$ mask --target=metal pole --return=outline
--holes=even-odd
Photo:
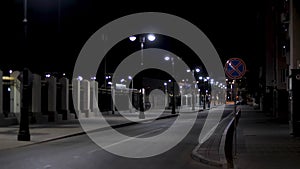
[[[236,108],[236,104],[234,104],[234,140],[235,144],[234,148],[235,146],[235,152],[234,150],[235,154],[234,152],[235,157],[237,154],[237,133],[236,126],[237,128],[236,119],[237,121],[236,117],[237,119],[236,112],[237,114]]]
[[[203,110],[207,109],[206,108],[206,83],[204,80],[204,92],[203,105]]]
[[[192,90],[192,100],[191,98],[192,106],[192,110],[195,110],[195,90],[194,92],[195,89],[193,91],[193,88],[191,88]],[[194,70],[192,70],[193,76],[194,79]],[[194,85],[194,80],[192,78],[193,82],[192,82]],[[194,87],[195,88],[195,84]]]
[[[140,37],[141,49],[141,65],[142,67],[144,63],[143,62],[144,58],[143,60],[143,52],[145,40],[145,37]]]
[[[173,99],[172,103],[173,101],[172,106],[172,114],[175,114],[176,113],[175,108],[176,110],[175,106],[176,102],[175,104],[175,83],[173,80],[173,89],[172,93],[173,91],[173,96],[172,101]]]
[[[17,141],[30,141],[29,122],[29,107],[31,99],[31,74],[29,70],[28,69],[24,69],[23,74],[23,80],[22,99],[22,103],[21,114],[19,131],[17,139],[19,140]]]
[[[173,92],[172,90],[173,94],[172,103],[173,101],[172,106],[172,112],[170,113],[175,114],[176,114],[176,106],[175,108],[176,104],[175,91],[175,80],[174,80],[173,83]],[[171,58],[172,64],[172,73],[174,77],[174,78],[175,79],[174,70],[174,58],[173,57]]]
[[[235,148],[235,152],[234,154],[236,157],[237,153],[237,114],[236,99],[238,97],[236,97],[238,94],[238,83],[236,80],[235,86],[236,84],[235,91],[234,106],[234,136]]]

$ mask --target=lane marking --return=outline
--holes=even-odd
[[[88,154],[91,154],[99,150],[97,149],[95,149],[90,151],[89,150]]]
[[[137,135],[133,137],[131,137],[127,139],[121,141],[108,145],[102,148],[104,148],[105,149],[119,144],[132,140],[137,138],[140,137],[144,136],[151,133],[155,133],[154,132],[162,130],[164,128],[160,128],[146,132],[142,134]]]
[[[75,159],[77,159],[81,156],[76,155],[72,157]]]
[[[46,169],[50,169],[52,166],[48,164],[49,165],[46,165],[42,168]]]

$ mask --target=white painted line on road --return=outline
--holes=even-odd
[[[151,133],[155,133],[154,132],[162,130],[164,128],[159,128],[157,129],[143,133],[144,134],[136,135],[135,137],[131,137],[127,139],[114,143],[107,146],[103,147],[105,149],[119,144],[132,140],[137,138],[140,137],[144,136]]]
[[[90,151],[89,150],[88,154],[91,154],[99,150],[97,149],[95,149]]]
[[[52,166],[48,164],[49,165],[46,165],[42,168],[46,169],[50,169]]]
[[[220,124],[218,123],[206,134],[200,142],[200,144],[204,143],[213,133],[218,125]]]
[[[73,156],[74,159],[77,159],[81,156],[75,155],[77,156]]]
[[[104,149],[110,147],[114,146],[115,145],[129,141],[135,139],[135,138],[145,136],[145,135],[153,133],[161,130],[165,128],[162,128],[164,127],[160,128],[150,131],[144,133],[130,138],[114,143],[109,145],[105,147],[103,147]],[[100,149],[94,149],[89,151],[86,153],[91,154],[97,151],[102,150]]]

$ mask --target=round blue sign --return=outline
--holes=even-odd
[[[225,65],[225,72],[228,77],[232,79],[239,79],[243,77],[246,72],[246,65],[244,61],[242,59],[238,58],[232,58],[228,60]]]

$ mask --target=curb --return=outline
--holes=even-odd
[[[220,157],[220,161],[213,160],[205,157],[199,153],[197,152],[201,145],[202,144],[199,144],[194,148],[192,152],[191,157],[195,160],[208,165],[221,168],[227,168],[228,166],[227,161],[226,163],[226,158],[224,150],[223,151],[225,144],[224,133],[225,133],[228,127],[228,124],[223,132],[220,143],[219,152]],[[231,113],[226,117],[221,120],[216,126],[217,126],[221,123],[228,118],[230,118],[234,112],[234,111]],[[212,131],[216,130],[213,127],[208,133],[208,134],[211,133],[208,139],[207,140],[211,137]],[[232,118],[231,122],[233,120]],[[230,122],[229,123],[230,125]]]
[[[198,144],[194,150],[193,150],[191,155],[193,159],[202,163],[213,166],[218,167],[222,167],[226,164],[224,164],[218,161],[209,159],[205,157],[198,153],[197,152],[197,151],[200,147],[202,145]]]

